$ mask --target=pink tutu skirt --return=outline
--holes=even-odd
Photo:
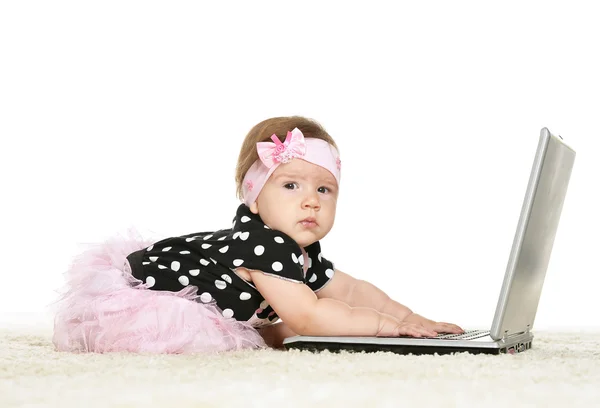
[[[73,352],[116,352],[179,353],[215,352],[266,347],[263,339],[255,328],[246,323],[225,317],[214,303],[197,303],[197,287],[190,286],[178,292],[156,291],[148,289],[145,284],[132,276],[125,265],[128,254],[151,245],[139,239],[115,237],[102,244],[96,245],[77,256],[66,274],[67,280],[66,290],[55,304],[57,309],[54,325],[53,342],[57,350]]]

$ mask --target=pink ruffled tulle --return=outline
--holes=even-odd
[[[124,267],[126,256],[151,244],[136,238],[115,237],[102,244],[94,246],[76,257],[67,274],[67,290],[56,303],[57,309],[55,320],[53,342],[57,350],[75,352],[118,352],[181,353],[213,352],[266,347],[263,339],[257,331],[247,323],[224,317],[215,304],[197,303],[197,287],[189,286],[177,293],[149,290],[143,283],[132,276]]]

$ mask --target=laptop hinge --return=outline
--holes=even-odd
[[[530,331],[530,325],[528,325],[525,331],[511,334],[509,336],[508,331],[505,331],[503,337],[502,336],[502,341],[505,341],[512,337],[523,336],[521,335],[528,334]]]

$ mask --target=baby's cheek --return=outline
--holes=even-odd
[[[330,202],[336,202],[337,200],[337,195],[332,193],[327,193],[329,194],[322,194],[321,197],[321,201]]]
[[[335,213],[337,205],[337,198],[332,197],[328,197],[326,198],[321,200],[321,206],[327,209],[327,211],[331,213]]]

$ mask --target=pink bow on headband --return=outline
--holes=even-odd
[[[282,143],[274,133],[271,138],[275,143],[267,142],[261,142],[257,143],[257,149],[259,157],[263,164],[268,168],[280,163],[286,163],[296,157],[304,157],[306,150],[306,145],[304,137],[301,131],[296,127],[292,132],[288,131],[285,141]]]

